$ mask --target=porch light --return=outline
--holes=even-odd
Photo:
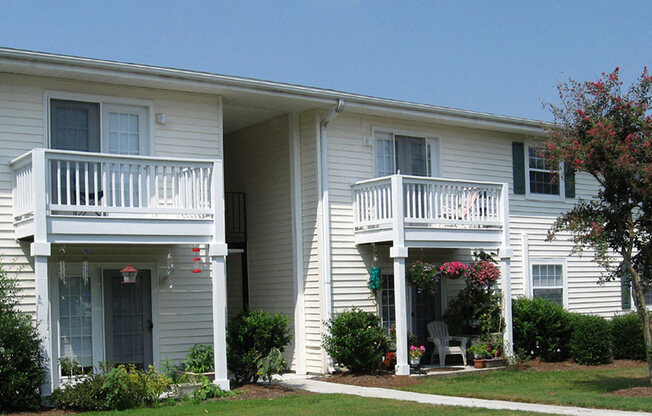
[[[120,271],[123,277],[123,279],[122,283],[125,284],[131,284],[136,283],[136,277],[138,272],[139,271],[130,264],[127,264],[129,265]]]

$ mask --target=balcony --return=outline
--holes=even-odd
[[[397,175],[362,181],[353,185],[354,223],[355,240],[356,244],[391,242],[395,245],[407,247],[438,248],[475,248],[496,249],[506,245],[506,238],[508,211],[508,191],[507,184]]]
[[[222,168],[220,160],[207,160],[164,158],[53,150],[35,149],[11,161],[10,165],[13,172],[13,214],[16,239],[41,241],[52,243],[140,243],[163,244],[196,244],[224,241]]]

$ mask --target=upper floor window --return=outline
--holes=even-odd
[[[533,261],[531,266],[532,288],[532,297],[540,297],[553,302],[561,306],[565,306],[565,301],[564,266],[562,262],[548,261]]]
[[[561,172],[558,166],[554,169],[545,159],[541,154],[540,150],[532,146],[528,146],[528,159],[527,164],[529,187],[529,192],[532,194],[555,195],[561,195],[563,185],[560,176]]]
[[[433,141],[424,137],[402,135],[384,132],[375,132],[375,172],[376,176],[388,176],[399,172],[404,175],[427,176],[432,176],[433,168]]]

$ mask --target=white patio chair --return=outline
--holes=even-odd
[[[465,366],[467,365],[466,349],[467,337],[462,337],[450,336],[447,325],[441,321],[433,321],[427,324],[427,329],[429,334],[428,341],[433,343],[435,347],[431,358],[431,362],[434,362],[434,356],[438,354],[440,364],[443,368],[445,364],[446,355],[461,355]],[[451,346],[449,341],[460,341],[460,346]]]

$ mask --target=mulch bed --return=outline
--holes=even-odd
[[[624,389],[608,393],[605,394],[609,396],[632,397],[652,397],[652,387],[638,387],[634,388]]]
[[[9,413],[9,415],[14,416],[49,416],[72,415],[78,413],[69,410],[53,409],[47,409],[49,410],[44,410],[33,412],[29,412]],[[5,413],[0,412],[1,415]]]
[[[647,365],[647,363],[643,361],[627,360],[614,360],[610,363],[596,366],[582,365],[570,360],[561,362],[544,362],[539,359],[535,359],[519,365],[515,366],[520,369],[528,368],[537,371],[552,371],[569,370],[592,369],[609,369],[632,368],[643,367]]]
[[[318,378],[316,380],[367,387],[375,387],[390,388],[407,387],[419,384],[419,380],[417,378],[408,376],[399,376],[392,374],[384,373],[369,375],[360,375],[347,372],[339,372],[332,375]]]

